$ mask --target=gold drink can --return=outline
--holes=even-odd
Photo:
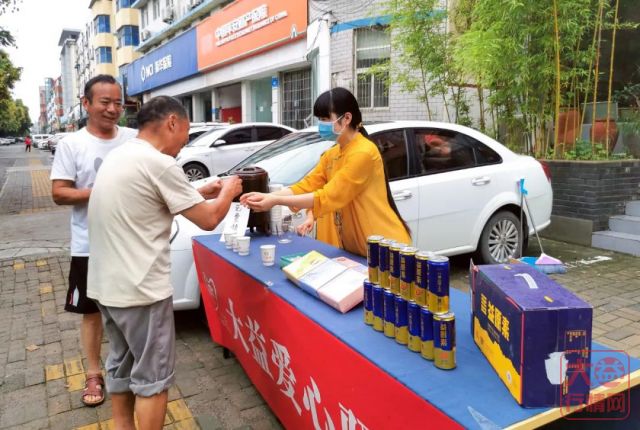
[[[412,292],[415,280],[415,256],[418,251],[417,248],[411,247],[405,247],[400,252],[400,286],[399,284],[400,293],[406,300],[410,300],[412,296]]]
[[[445,313],[449,311],[449,260],[446,256],[432,255],[428,261],[428,283],[427,304],[432,313]]]
[[[428,308],[423,306],[420,310],[421,341],[421,356],[428,360],[434,360],[434,346],[433,319],[433,315]]]
[[[384,239],[383,236],[377,235],[373,235],[368,237],[367,238],[367,259],[369,280],[374,283],[379,284],[378,267],[379,269],[379,252],[380,242]]]
[[[390,247],[389,256],[389,287],[394,294],[398,294],[400,291],[400,251],[408,245],[396,242],[393,242]]]
[[[392,292],[388,290],[384,290],[383,294],[384,316],[384,335],[391,338],[395,338],[395,296]]]
[[[373,320],[373,326],[374,330],[379,331],[383,331],[384,304],[384,300],[383,289],[378,285],[374,284],[372,288]]]
[[[412,299],[421,306],[425,306],[427,304],[428,282],[428,260],[431,253],[421,251],[416,254],[416,271],[414,287],[412,293]]]
[[[421,348],[420,321],[420,306],[413,300],[408,302],[408,347],[411,351],[416,352],[420,352]]]
[[[443,314],[433,314],[434,346],[434,362],[435,366],[441,369],[448,370],[455,369],[456,363],[455,316],[451,311]]]
[[[365,324],[369,325],[373,325],[373,284],[366,279],[363,283],[363,287],[364,295],[363,299],[364,307],[364,320]]]
[[[399,294],[395,296],[395,339],[398,344],[406,345],[408,341],[408,336],[407,301]]]
[[[393,241],[389,239],[385,239],[379,242],[379,258],[378,271],[379,281],[380,285],[384,288],[389,288],[389,262],[390,247]]]

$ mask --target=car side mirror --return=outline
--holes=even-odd
[[[215,141],[211,146],[212,147],[226,144],[227,142],[223,139],[219,139]]]

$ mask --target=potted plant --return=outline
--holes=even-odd
[[[619,104],[625,106],[619,110],[619,127],[622,137],[622,141],[627,150],[627,152],[637,158],[640,158],[640,83],[629,83],[620,90],[615,93],[615,98]]]

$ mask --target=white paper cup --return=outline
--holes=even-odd
[[[237,234],[236,233],[233,237],[233,243],[232,248],[233,252],[238,252],[239,250],[239,244],[238,239],[244,236],[241,236]]]
[[[250,237],[246,236],[241,236],[243,237],[238,237],[238,248],[239,248],[238,252],[240,256],[245,256],[249,254],[250,244]]]
[[[233,244],[235,233],[231,232],[226,232],[228,233],[224,233],[225,247],[225,248],[230,249],[234,248],[233,247]]]
[[[267,244],[262,246],[261,244],[260,249],[262,261],[265,266],[270,266],[274,265],[275,261],[275,252],[276,246],[272,244]]]

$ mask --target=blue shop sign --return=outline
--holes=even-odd
[[[128,95],[136,95],[155,88],[159,87],[198,73],[196,32],[194,28],[128,65],[126,69]]]

